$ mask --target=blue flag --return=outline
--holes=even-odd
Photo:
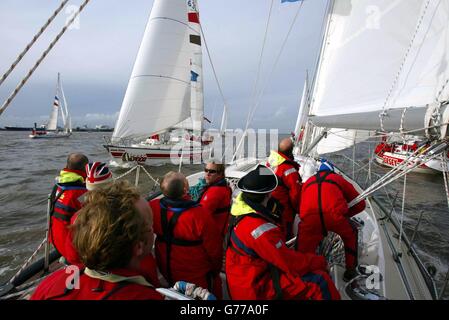
[[[200,74],[198,74],[193,71],[191,71],[191,81],[196,82],[199,75]]]
[[[289,2],[293,2],[304,1],[302,0],[281,0],[281,3]]]

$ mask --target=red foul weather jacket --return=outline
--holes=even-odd
[[[154,257],[151,253],[141,260],[139,272],[143,276],[149,281],[156,286],[160,286],[160,282],[158,278],[157,269],[157,265]],[[75,248],[73,244],[73,235],[71,229],[67,234],[65,245],[65,254],[64,256],[69,263],[83,268],[84,266],[80,259],[79,255]],[[78,215],[78,212],[72,216],[71,225],[73,225]]]
[[[365,200],[361,201],[351,208],[348,208],[348,203],[355,199],[359,194],[351,183],[345,180],[341,175],[334,173],[329,173],[325,171],[317,173],[321,179],[325,176],[325,182],[321,184],[321,207],[324,215],[330,215],[338,217],[344,216],[349,218],[365,209]],[[318,192],[317,175],[314,175],[305,182],[302,189],[302,200],[300,211],[300,218],[303,220],[310,216],[319,216],[319,205]]]
[[[140,282],[135,281],[135,276],[140,276],[137,272],[125,269],[110,270],[112,274],[122,277],[122,281],[116,282],[111,282],[92,277],[85,274],[83,269],[81,269],[78,288],[68,289],[66,282],[72,281],[74,272],[68,266],[67,268],[56,271],[43,280],[31,297],[31,300],[164,300],[163,296],[158,293],[151,284],[147,283],[144,285],[140,283],[145,282],[141,276]]]
[[[301,191],[302,181],[299,172],[300,165],[290,159],[285,155],[280,152],[277,152],[272,150],[267,164],[274,172],[278,179],[278,187],[272,192],[272,196],[280,202],[283,207],[282,220],[282,224],[287,240],[292,237],[292,229],[295,216],[299,210],[301,198]]]
[[[359,194],[352,185],[341,176],[337,174],[329,172],[320,172],[307,180],[303,187],[302,200],[300,214],[301,221],[298,226],[298,233],[296,245],[297,250],[304,252],[315,252],[320,241],[326,236],[328,231],[332,231],[338,234],[342,238],[345,248],[345,257],[346,267],[351,269],[355,268],[358,263],[358,240],[357,229],[351,222],[349,218],[365,209],[365,201],[360,202],[351,208],[348,208],[348,203],[358,196]]]
[[[177,281],[183,280],[208,289],[219,296],[218,287],[219,274],[222,264],[223,247],[221,234],[214,223],[210,213],[197,203],[189,200],[173,200],[166,198],[150,200],[150,205],[153,212],[153,226],[156,237],[156,243],[155,247],[156,259],[159,269],[171,286]]]
[[[66,257],[65,245],[68,232],[68,227],[71,223],[71,218],[82,206],[82,199],[87,190],[84,183],[85,173],[81,171],[65,169],[60,172],[59,181],[55,186],[52,193],[53,203],[51,214],[51,218],[50,239],[55,248],[62,256]]]
[[[211,185],[206,187],[203,191],[199,201],[203,208],[211,213],[214,221],[224,238],[225,235],[230,213],[232,197],[232,190],[228,185],[225,179],[223,179]]]
[[[295,299],[299,297],[306,297],[309,287],[301,277],[313,271],[327,275],[324,279],[328,282],[328,286],[332,291],[332,298],[338,299],[339,295],[326,273],[321,271],[326,269],[326,262],[324,257],[313,254],[302,254],[286,247],[281,230],[274,222],[270,222],[267,218],[254,210],[244,202],[240,194],[233,205],[231,212],[233,221],[230,225],[228,244],[226,255],[226,273],[229,292],[232,299],[255,300],[265,300],[278,298],[287,299]],[[274,280],[272,276],[277,273],[278,280]]]

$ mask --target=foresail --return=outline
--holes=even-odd
[[[342,129],[332,128],[328,130],[327,136],[320,141],[317,145],[316,151],[319,155],[323,154],[332,153],[346,149],[352,147],[353,145],[368,139],[370,135],[369,131],[362,131]]]
[[[449,100],[449,88],[446,84],[449,78],[449,49],[449,1],[431,0],[335,0],[331,11],[330,22],[313,93],[311,113],[319,118],[325,116],[331,116],[335,119],[340,115],[371,112],[378,115],[383,111],[412,107],[423,107],[429,104]],[[363,128],[363,118],[352,117],[354,126],[346,122],[346,128]],[[424,127],[424,117],[421,116],[420,127]],[[400,130],[398,121],[395,130]],[[316,125],[324,125],[318,121]]]
[[[188,26],[188,12],[186,0],[155,0],[128,86],[113,135],[113,140],[124,138],[144,138],[156,132],[160,132],[182,121],[190,116],[191,92],[191,61],[190,32]]]

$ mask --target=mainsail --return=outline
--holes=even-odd
[[[55,131],[57,128],[57,123],[60,106],[59,98],[56,94],[55,96],[49,121],[46,127],[47,130],[51,131]]]
[[[188,20],[188,10],[186,0],[155,0],[145,32],[132,73],[112,138],[113,141],[122,138],[146,138],[154,133],[163,131],[186,119],[190,116],[191,95],[191,70],[192,52],[190,42],[192,38]]]
[[[429,109],[444,114],[445,108],[439,108],[449,99],[449,67],[449,50],[447,50],[449,43],[449,2],[437,0],[356,0],[333,0],[330,12],[328,31],[325,39],[311,102],[312,123],[318,127],[394,131],[418,130],[429,126]]]

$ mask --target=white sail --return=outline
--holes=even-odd
[[[308,111],[308,106],[307,102],[308,96],[308,77],[306,76],[304,83],[302,96],[301,101],[299,107],[296,124],[295,125],[294,133],[295,135],[296,143],[298,143],[301,136],[301,132],[305,125],[307,119]]]
[[[190,31],[188,25],[187,5],[186,0],[155,0],[128,86],[113,135],[113,140],[123,138],[145,138],[153,133],[160,132],[186,119],[190,114],[191,87],[190,83],[191,75],[191,62]]]
[[[449,61],[449,1],[431,0],[359,0],[355,1],[343,0],[334,0],[324,49],[321,58],[313,94],[311,113],[317,117],[313,120],[317,126],[332,126],[341,121],[344,128],[370,129],[368,120],[379,123],[378,117],[363,118],[363,113],[371,112],[379,114],[383,111],[417,106],[422,107],[437,101],[446,101],[449,97],[449,86],[446,86],[449,75],[448,65]],[[420,127],[424,126],[424,110],[414,119]],[[395,130],[400,130],[401,112],[392,113],[398,119]],[[360,114],[351,118],[348,114]],[[331,121],[320,121],[320,117]]]
[[[363,141],[370,137],[370,133],[371,132],[367,131],[344,129],[333,128],[327,131],[327,136],[318,143],[316,148],[317,154],[321,154],[332,153],[346,149],[353,146],[353,145]]]
[[[223,110],[222,117],[220,127],[220,132],[221,134],[225,134],[226,133],[228,117],[227,110],[227,106],[225,105],[223,106]]]
[[[57,125],[58,115],[60,107],[60,103],[57,93],[55,96],[49,121],[46,127],[46,129],[50,131],[54,131],[57,129]]]

